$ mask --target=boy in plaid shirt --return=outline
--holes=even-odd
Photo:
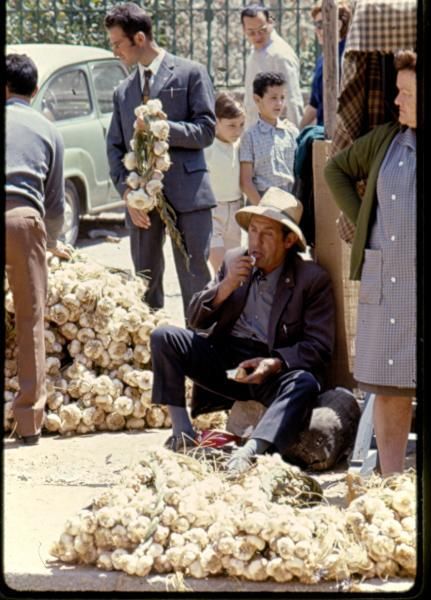
[[[281,74],[272,72],[258,73],[253,82],[253,94],[259,113],[258,122],[246,130],[241,140],[240,151],[240,184],[250,203],[256,205],[269,187],[277,187],[291,193],[294,179],[293,170],[296,145],[296,138],[299,132],[296,126],[286,119],[282,120],[280,116],[284,107],[286,99],[285,79]]]

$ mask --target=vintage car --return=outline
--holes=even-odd
[[[110,179],[106,150],[106,133],[111,119],[113,90],[128,74],[126,67],[107,50],[88,46],[75,46],[63,44],[16,44],[7,46],[6,52],[25,54],[33,59],[38,69],[38,78],[39,89],[31,105],[56,124],[63,137],[65,146],[64,169],[66,200],[66,211],[63,235],[66,242],[74,244],[78,236],[79,224],[79,216],[83,214],[94,214],[121,206],[122,202]]]

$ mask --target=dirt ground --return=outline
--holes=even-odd
[[[136,463],[145,452],[160,446],[169,434],[169,430],[151,430],[144,432],[101,432],[82,436],[62,437],[55,435],[44,435],[38,446],[24,447],[12,439],[4,438],[4,573],[6,582],[13,590],[42,591],[138,591],[166,591],[166,577],[137,578],[128,576],[121,572],[106,573],[95,568],[63,565],[55,561],[49,552],[51,545],[61,535],[66,520],[88,505],[108,487],[118,482],[123,469]],[[306,586],[298,584],[277,584],[234,581],[228,578],[215,578],[206,580],[186,580],[190,590],[197,591],[217,590],[221,592],[236,591],[345,591],[347,583]],[[336,470],[313,475],[321,484],[328,502],[342,506],[346,505],[346,464],[340,464]],[[387,582],[372,580],[364,582],[357,590],[381,592],[392,591],[406,591],[412,587],[413,581],[395,579]]]

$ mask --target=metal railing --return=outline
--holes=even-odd
[[[248,2],[244,0],[136,0],[136,3],[144,7],[152,17],[155,29],[155,36],[159,44],[176,54],[196,60],[206,65],[216,87],[230,88],[241,87],[243,83],[245,62],[249,49],[244,38],[240,21],[240,11]],[[109,0],[6,0],[6,30],[8,43],[62,43],[94,45],[108,48],[108,41],[103,23],[105,14],[116,2]],[[270,0],[262,3],[271,11],[277,31],[287,40],[299,55],[301,66],[301,84],[304,89],[309,88],[316,57],[316,46],[310,11],[314,0]]]

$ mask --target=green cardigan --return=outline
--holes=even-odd
[[[377,194],[376,189],[379,170],[389,146],[395,136],[400,130],[400,123],[388,123],[376,127],[367,134],[357,139],[350,147],[331,158],[325,167],[324,174],[335,201],[341,210],[356,227],[351,252],[350,278],[354,280],[360,280],[366,245],[371,224],[370,218],[377,201]],[[362,201],[356,189],[356,181],[367,180],[366,188]]]

